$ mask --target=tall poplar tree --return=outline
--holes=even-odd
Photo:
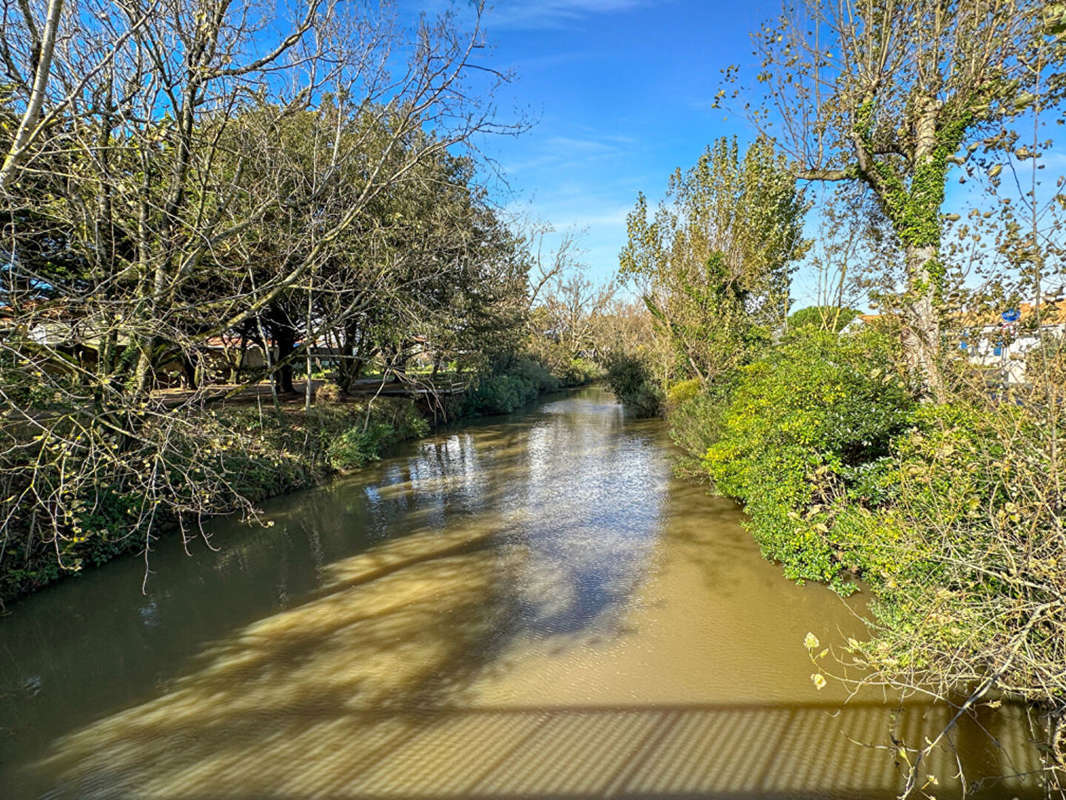
[[[672,173],[665,198],[650,218],[646,197],[642,193],[627,218],[628,240],[620,255],[620,277],[638,287],[660,333],[668,339],[679,360],[680,371],[708,383],[743,361],[754,338],[764,337],[784,322],[788,312],[790,279],[796,261],[807,249],[801,233],[806,204],[784,162],[767,139],[759,137],[741,158],[736,140],[723,138],[708,147],[691,169]]]

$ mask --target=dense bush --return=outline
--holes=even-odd
[[[698,378],[694,378],[676,382],[667,389],[664,404],[668,414],[700,396],[703,389],[703,384]]]
[[[409,400],[373,407],[369,417],[350,427],[330,442],[326,450],[326,458],[333,469],[343,471],[357,469],[380,458],[387,449],[398,442],[421,437],[428,433],[429,425]]]
[[[329,446],[328,456],[331,466],[338,470],[351,470],[359,468],[372,461],[379,459],[384,448],[391,438],[393,430],[388,424],[378,422],[365,427],[360,423],[348,429]]]
[[[914,415],[914,426],[895,443],[894,452],[875,482],[882,501],[874,505],[848,504],[834,526],[846,538],[866,548],[866,577],[876,594],[874,609],[881,624],[876,641],[857,647],[866,662],[883,673],[904,674],[908,683],[933,688],[941,695],[995,677],[995,689],[1066,710],[1066,531],[1063,523],[1059,460],[1066,438],[1059,426],[1043,426],[1030,409],[1014,404],[992,404],[972,397],[969,403],[921,407]]]
[[[677,383],[668,391],[666,405],[671,440],[680,451],[675,464],[675,471],[679,476],[694,480],[706,480],[708,476],[703,459],[709,447],[721,438],[723,418],[728,404],[729,384],[723,382],[704,389],[699,380]]]
[[[971,382],[954,385],[948,402],[918,404],[893,373],[888,340],[873,332],[843,338],[811,327],[740,371],[726,400],[717,403],[708,393],[683,401],[676,410],[696,447],[701,436],[711,441],[702,462],[717,489],[743,501],[752,531],[767,557],[780,562],[789,578],[822,580],[843,593],[853,590],[852,576],[860,576],[872,594],[873,637],[848,645],[870,679],[948,697],[962,693],[976,699],[993,690],[1037,703],[1055,719],[1066,717],[1066,533],[1064,526],[1061,453],[1066,451],[1066,431],[1049,412],[1063,392],[1051,358],[1040,374],[1051,377],[1045,385],[1024,387],[1006,400],[987,386],[979,367],[971,367]],[[1049,748],[1056,763],[1066,763],[1060,736],[1050,735]]]
[[[601,365],[589,359],[578,357],[570,360],[562,369],[557,372],[563,386],[570,387],[582,386],[601,379],[605,376],[605,371]]]
[[[653,378],[645,362],[638,357],[625,354],[614,354],[607,361],[606,380],[612,391],[627,410],[639,417],[655,416],[661,412],[664,399],[662,391]]]
[[[832,306],[811,306],[796,311],[787,317],[787,329],[792,330],[797,330],[807,327],[840,331],[860,314],[857,310]]]
[[[594,359],[580,354],[591,352],[591,342],[589,350],[581,349],[574,351],[573,345],[558,341],[553,336],[543,335],[529,336],[524,345],[522,360],[531,360],[541,365],[551,374],[557,377],[564,387],[578,387],[603,378],[604,368]],[[534,316],[539,320],[538,324],[545,330],[554,328],[554,324],[541,317],[549,310],[542,307],[534,311]],[[505,363],[496,365],[492,372],[503,374],[510,371],[509,365]]]
[[[915,403],[890,368],[887,343],[873,334],[843,338],[810,329],[741,370],[719,423],[718,437],[704,455],[704,465],[717,490],[741,500],[750,515],[750,529],[768,557],[780,562],[789,578],[824,580],[845,591],[848,568],[861,569],[860,558],[834,537],[826,521],[832,499],[842,494],[861,493],[881,460],[889,455],[891,443],[908,425]]]
[[[479,379],[464,399],[462,409],[463,415],[486,415],[511,413],[529,404],[542,393],[557,390],[561,385],[560,380],[551,374],[545,366],[535,359],[526,357],[518,357],[496,366],[493,370]]]

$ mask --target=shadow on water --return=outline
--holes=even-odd
[[[91,798],[550,797],[876,798],[893,796],[899,780],[891,755],[877,746],[893,727],[916,741],[946,721],[943,707],[908,706],[897,716],[890,705],[813,691],[800,641],[809,629],[859,633],[853,613],[821,587],[796,587],[759,557],[732,504],[671,478],[660,425],[627,422],[603,393],[593,390],[546,404],[536,413],[449,432],[417,444],[355,478],[269,505],[275,530],[238,533],[229,522],[218,527],[219,552],[186,559],[174,548],[159,554],[150,597],[117,587],[138,582],[135,563],[33,597],[0,627],[0,686],[16,686],[16,701],[3,705],[0,780],[7,797]],[[993,722],[1019,773],[1033,768],[1017,710],[1007,709]],[[992,769],[999,764],[973,730],[961,731],[962,747]],[[937,797],[953,796],[953,765],[942,752],[928,766],[944,780]],[[1015,779],[1009,791],[1025,797],[1032,787]]]
[[[521,566],[499,557],[490,544],[496,521],[444,536],[423,532],[330,566],[330,584],[306,602],[252,624],[202,654],[199,667],[153,701],[116,713],[66,738],[38,768],[43,774],[64,776],[52,796],[85,797],[583,797],[892,797],[899,780],[886,751],[854,744],[879,741],[892,722],[893,708],[881,703],[743,703],[500,705],[481,707],[470,689],[476,678],[513,669],[504,646],[514,608],[505,588]],[[904,709],[902,725],[909,736],[935,732],[949,717],[946,708],[915,706]],[[953,772],[944,753],[928,765],[932,774]]]

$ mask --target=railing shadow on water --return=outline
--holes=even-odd
[[[198,667],[156,698],[106,717],[57,742],[48,757],[30,770],[24,796],[95,798],[436,798],[815,798],[891,798],[901,783],[888,743],[890,732],[912,744],[937,734],[950,718],[948,706],[909,705],[898,711],[885,703],[573,705],[486,703],[469,690],[476,678],[508,669],[508,620],[515,618],[508,567],[489,544],[504,520],[482,519],[480,528],[418,534],[332,565],[327,588],[304,603],[247,626],[205,652]],[[986,748],[981,734],[963,729],[956,741],[972,776],[1035,771],[1035,752],[1024,739],[1021,710],[1001,709],[997,716],[1001,748]],[[952,754],[937,752],[922,771],[938,777],[937,798],[957,795]],[[1031,781],[1019,779],[996,785],[986,797],[1040,796]]]
[[[13,796],[97,798],[425,798],[698,798],[891,798],[901,785],[888,734],[913,744],[938,733],[950,718],[948,706],[851,704],[658,704],[574,705],[486,703],[470,690],[476,679],[510,668],[509,646],[523,625],[521,598],[513,591],[532,544],[499,547],[521,523],[498,497],[515,491],[510,474],[496,475],[479,483],[465,514],[445,514],[446,499],[462,498],[462,478],[442,478],[439,501],[430,507],[402,509],[411,533],[323,566],[324,584],[288,608],[228,632],[202,653],[188,673],[150,699],[99,719],[55,743],[46,757],[27,771],[25,787],[12,786]],[[1030,772],[1038,768],[1019,709],[1001,709],[994,725],[1001,747],[988,747],[986,734],[964,725],[955,740],[972,776]],[[955,763],[947,750],[934,754],[924,770],[942,783],[934,792],[941,799],[958,795]],[[1019,778],[989,786],[987,797],[1041,797],[1034,781]],[[716,585],[722,580],[713,555],[695,538],[681,552],[697,562]],[[494,465],[503,470],[520,468],[525,452],[503,437]],[[379,482],[384,503],[428,476],[403,474],[395,485]],[[557,639],[569,648],[583,646],[568,630]],[[565,608],[552,619],[576,616]]]
[[[190,728],[184,741],[170,737],[167,757],[116,770],[115,751],[102,750],[100,764],[66,785],[79,797],[260,798],[494,798],[735,798],[891,798],[900,786],[899,770],[886,750],[857,743],[862,737],[881,742],[891,710],[880,704],[826,705],[797,706],[731,705],[674,705],[409,709],[407,713],[325,709],[310,717],[274,719],[274,724],[235,732],[190,760],[185,746],[196,742],[197,730]],[[932,730],[947,720],[945,709],[904,707],[901,723],[911,736]],[[936,797],[956,797],[959,788],[949,780],[955,765],[947,752],[936,754],[922,772],[940,776]],[[1023,779],[995,785],[988,797],[1037,797],[1037,788]]]
[[[499,561],[490,548],[510,542],[521,548],[514,531],[528,524],[529,424],[510,421],[488,425],[476,437],[460,430],[411,445],[408,453],[327,487],[270,504],[271,532],[240,531],[234,523],[223,523],[219,554],[200,552],[195,562],[183,557],[162,562],[153,557],[152,597],[115,600],[114,586],[99,586],[95,596],[72,582],[62,586],[39,624],[26,614],[21,631],[33,634],[40,643],[0,666],[0,690],[14,687],[0,709],[0,786],[15,765],[40,754],[58,735],[90,725],[123,705],[144,703],[191,672],[202,676],[203,662],[228,649],[264,611],[297,607],[289,617],[301,621],[278,637],[278,647],[267,652],[251,649],[248,660],[303,660],[301,641],[308,649],[328,639],[332,622],[355,625],[359,604],[341,590],[379,581],[410,587],[440,575],[439,593],[457,600],[443,604],[461,621],[464,606],[483,618],[494,608],[513,621],[529,610],[516,609],[511,576],[488,579],[482,576],[457,590],[447,568],[450,557],[480,549],[480,571]],[[476,621],[458,639],[468,651],[488,654],[503,647],[516,626],[511,620],[493,629]],[[411,636],[414,630],[400,604],[385,615],[368,641],[388,641],[390,628]],[[544,458],[566,451],[553,436],[572,424],[567,417],[552,418],[543,428]],[[47,705],[20,689],[43,683],[49,695]],[[553,613],[562,599],[574,607],[572,591],[553,595]],[[302,559],[298,544],[278,546],[282,540],[302,540],[311,556]],[[593,612],[576,606],[562,614],[584,619]],[[310,601],[317,617],[313,620],[297,608]],[[69,614],[70,608],[94,608],[94,613]],[[337,603],[321,603],[322,597],[340,595]],[[129,584],[139,588],[142,576],[136,573]],[[454,682],[470,672],[463,667]],[[444,562],[439,568],[425,562]]]

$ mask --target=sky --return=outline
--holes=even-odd
[[[719,136],[737,136],[743,146],[756,135],[744,117],[711,108],[726,66],[738,64],[746,84],[758,69],[749,34],[781,11],[781,0],[495,0],[483,19],[489,50],[478,54],[476,61],[513,74],[513,81],[500,89],[496,99],[500,122],[529,122],[529,129],[517,136],[491,136],[478,139],[477,148],[495,163],[502,180],[491,182],[495,202],[519,218],[553,226],[558,233],[546,241],[549,250],[564,231],[578,234],[579,256],[596,282],[606,282],[615,274],[626,237],[625,217],[642,190],[653,204],[662,196],[671,171],[693,165],[702,151]],[[816,275],[802,266],[792,281],[793,309],[817,303]],[[436,13],[450,7],[469,8],[469,0],[399,0],[406,10]],[[949,178],[947,207],[961,206],[974,187],[961,188]],[[806,236],[816,238],[820,232],[817,209],[807,216]],[[1060,170],[1066,156],[1055,152],[1058,163],[1046,165]],[[808,188],[816,196],[829,190],[816,185]]]
[[[494,197],[509,210],[561,230],[578,231],[581,256],[592,278],[604,282],[617,271],[619,251],[625,243],[625,216],[642,190],[653,200],[662,195],[669,174],[677,167],[691,166],[705,147],[719,136],[736,134],[746,140],[754,136],[744,121],[710,109],[724,66],[731,63],[753,64],[749,33],[780,7],[778,0],[727,3],[697,0],[498,0],[483,20],[491,50],[478,58],[514,74],[514,81],[498,93],[500,119],[527,120],[533,125],[519,137],[490,137],[479,142],[480,150],[495,161],[507,184],[494,186]],[[441,3],[426,3],[425,9],[441,8]]]

